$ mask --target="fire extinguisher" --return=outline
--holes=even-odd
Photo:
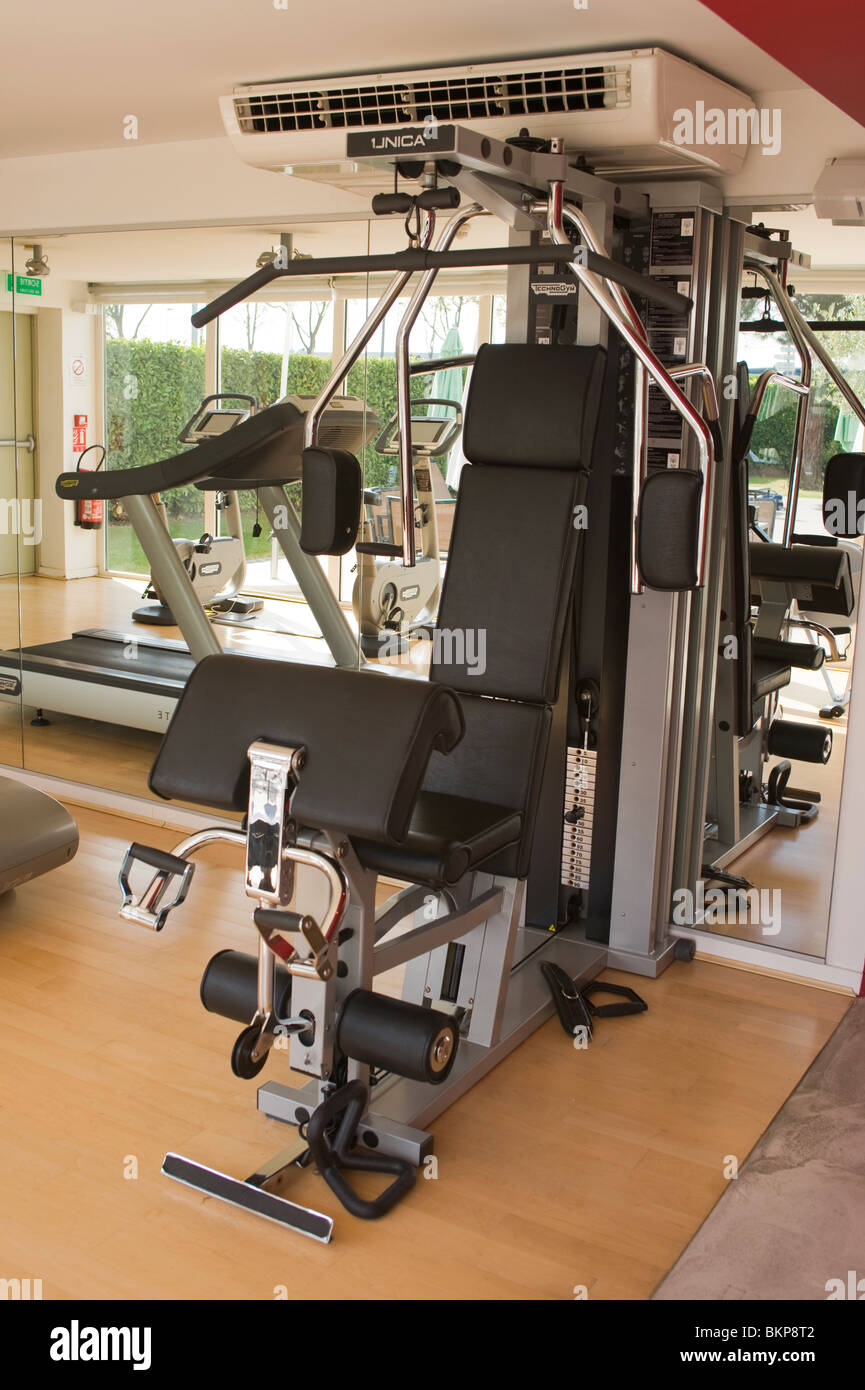
[[[104,521],[104,501],[100,499],[80,499],[76,505],[75,524],[84,529],[100,529]],[[82,471],[82,464],[86,454],[94,450],[101,450],[101,458],[92,468],[88,468],[83,471],[98,471],[106,461],[106,448],[99,444],[93,444],[84,449],[81,453],[76,466],[76,472]]]

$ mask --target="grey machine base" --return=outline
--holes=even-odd
[[[801,812],[781,806],[764,804],[741,806],[739,811],[740,833],[735,845],[716,839],[717,827],[713,827],[716,835],[707,837],[704,842],[704,862],[720,869],[727,867],[765,836],[775,825],[787,828],[794,828],[801,823]]]
[[[419,1165],[432,1149],[432,1138],[425,1127],[469,1090],[553,1014],[553,1004],[546,984],[538,967],[541,961],[552,961],[567,971],[579,989],[593,979],[607,966],[607,949],[575,938],[566,931],[552,937],[543,930],[522,927],[517,934],[514,965],[499,1040],[488,1048],[461,1039],[455,1065],[443,1085],[434,1086],[389,1075],[372,1088],[371,1107],[357,1129],[360,1142]],[[311,1082],[299,1089],[270,1081],[258,1090],[258,1108],[268,1116],[293,1125],[303,1121],[315,1105],[316,1083]]]

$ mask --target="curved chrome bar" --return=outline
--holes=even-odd
[[[744,269],[759,276],[766,285],[793,342],[800,360],[800,384],[808,390],[799,399],[787,506],[782,543],[789,547],[794,529],[803,460],[812,374],[812,346],[808,341],[813,335],[779,279],[761,262],[745,258]],[[846,396],[846,382],[841,387],[834,366],[818,342],[816,352]],[[862,407],[857,398],[853,395],[860,412]]]
[[[810,392],[810,387],[802,384],[794,379],[773,369],[767,369],[758,379],[751,397],[748,414],[756,418],[769,385],[777,382],[799,396],[807,396]]]
[[[717,421],[719,417],[719,405],[714,377],[706,364],[702,363],[690,363],[677,367],[668,369],[670,375],[674,380],[690,378],[696,376],[701,376],[705,411],[711,421]]]
[[[155,931],[161,930],[169,913],[185,899],[193,866],[184,872],[178,891],[170,904],[163,906],[163,902],[170,883],[176,875],[167,869],[160,869],[153,876],[137,900],[133,896],[128,877],[134,861],[131,847],[120,871],[119,880],[124,899],[119,915],[126,920]],[[185,861],[200,848],[209,843],[223,841],[245,848],[247,840],[245,832],[219,827],[212,827],[189,836],[172,850],[173,857]]]
[[[403,563],[407,568],[416,564],[415,530],[414,525],[410,379],[408,351],[411,330],[438,274],[437,268],[431,268],[424,273],[418,283],[399,326],[396,341],[397,383],[397,407],[399,426],[399,447],[400,475],[403,506]],[[456,211],[448,221],[434,248],[437,253],[448,249],[461,226],[475,216],[489,214],[479,203],[473,203]]]
[[[603,278],[591,272],[575,258],[570,268],[604,314],[613,324],[643,365],[652,381],[659,387],[694,435],[698,450],[703,481],[700,503],[697,569],[697,585],[701,588],[705,580],[709,536],[708,531],[709,507],[714,467],[714,451],[711,433],[705,421],[681,390],[648,344],[644,335],[636,332],[628,316],[623,315]],[[560,219],[556,219],[555,185],[551,185],[549,229],[555,242],[562,245],[569,239]]]
[[[241,830],[232,830],[221,827],[212,827],[194,834],[183,841],[171,851],[178,858],[186,859],[199,849],[212,842],[225,842],[234,844],[245,848],[247,839],[246,833]]]
[[[589,221],[585,217],[581,210],[570,204],[564,204],[562,210],[563,221],[572,225],[577,229],[583,241],[590,250],[600,255],[607,257],[609,253]],[[622,313],[626,315],[635,332],[646,338],[645,327],[628,293],[620,286],[610,281],[608,287],[611,295]]]
[[[293,844],[283,848],[283,860],[290,861],[322,872],[328,880],[331,895],[326,916],[320,930],[326,940],[330,940],[341,917],[343,908],[348,894],[348,889],[345,877],[335,863],[328,857],[316,851]]]
[[[395,275],[370,314],[334,369],[307,416],[304,433],[304,448],[314,445],[320,417],[366,346],[370,339],[413,275],[415,271],[402,271]],[[421,249],[427,249],[431,240],[435,225],[435,212],[427,211],[419,245]]]

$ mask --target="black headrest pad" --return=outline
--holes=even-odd
[[[597,346],[507,345],[482,345],[474,363],[464,422],[463,453],[474,464],[510,465],[568,469],[589,468],[601,398],[605,351]]]

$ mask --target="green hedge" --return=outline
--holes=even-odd
[[[773,396],[778,400],[788,399],[791,403],[758,421],[754,428],[750,447],[752,454],[759,458],[767,458],[767,464],[759,468],[760,476],[776,476],[780,479],[789,477],[795,434],[797,415],[797,403],[782,386],[774,385],[769,388],[765,408],[771,409]],[[823,428],[821,456],[818,470],[813,459],[806,456],[803,485],[817,487],[822,486],[822,478],[826,463],[840,448],[834,437],[840,410],[832,400],[824,398],[813,402],[813,408],[821,412]],[[751,373],[752,391],[759,374]],[[809,440],[806,434],[806,455],[809,447]]]
[[[205,393],[205,348],[144,340],[109,339],[106,345],[106,443],[109,469],[140,466],[182,451],[176,436]],[[273,403],[279,396],[281,354],[225,348],[222,355],[222,389],[255,395],[262,407]],[[364,398],[371,409],[379,413],[383,425],[396,408],[396,360],[384,358],[358,362],[348,376],[348,391]],[[287,393],[315,396],[324,384],[332,367],[329,359],[299,353],[289,359]],[[387,481],[393,461],[377,455],[371,443],[361,453],[366,487]],[[175,489],[164,498],[171,516],[195,515],[200,508],[200,494],[192,487]],[[431,377],[416,377],[412,379],[412,397],[419,398],[427,394]],[[242,507],[254,508],[254,495],[241,495]]]

